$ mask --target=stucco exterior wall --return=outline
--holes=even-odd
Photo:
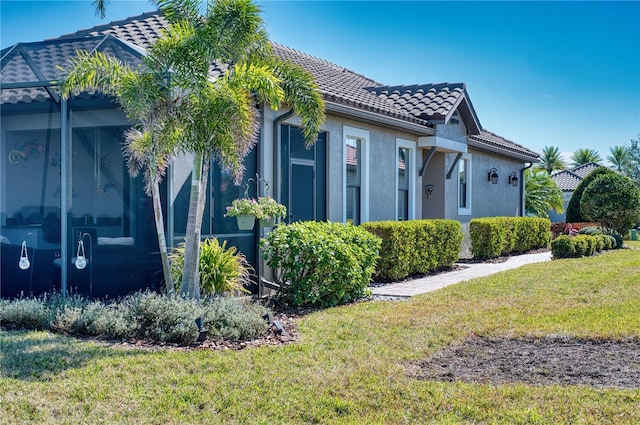
[[[469,152],[472,156],[472,183],[473,187],[472,198],[472,214],[464,220],[459,217],[460,221],[467,221],[471,218],[497,216],[516,216],[521,215],[520,198],[520,187],[523,182],[520,176],[520,170],[525,167],[524,163],[502,156],[492,154],[482,151],[470,149]],[[488,172],[495,167],[499,176],[497,185],[488,181]],[[508,184],[508,177],[514,171],[518,178],[518,185],[514,187]]]
[[[450,123],[436,126],[436,136],[451,140],[458,141],[456,142],[466,143],[467,139],[466,140],[467,132],[466,127],[462,121],[460,120],[458,124],[452,124]]]

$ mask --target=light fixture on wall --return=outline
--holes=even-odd
[[[92,286],[93,288],[92,279],[93,275],[92,244],[93,244],[91,234],[84,232],[80,237],[78,243],[77,254],[74,263],[75,267],[79,270],[85,269],[87,265],[87,261],[85,253],[84,240],[86,236],[88,236],[90,245],[89,256],[89,297],[92,298]]]
[[[429,184],[425,185],[425,192],[427,199],[430,199],[433,193],[435,186],[432,184]]]
[[[518,186],[518,182],[519,180],[517,176],[517,174],[515,171],[511,173],[508,179],[508,184],[509,184],[515,187]]]
[[[489,171],[488,176],[488,181],[489,181],[493,184],[497,184],[498,182],[498,176],[497,169],[495,168],[493,168]]]

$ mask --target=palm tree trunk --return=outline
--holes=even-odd
[[[195,152],[194,157],[190,196],[185,239],[185,245],[184,264],[182,280],[180,290],[182,296],[196,300],[200,299],[199,282],[199,264],[201,223],[197,224],[197,219],[201,197],[200,194],[202,173],[203,155]]]
[[[175,291],[172,277],[170,269],[167,246],[165,237],[164,222],[159,190],[159,186],[156,179],[154,178],[151,187],[153,206],[155,223],[162,265],[164,281],[165,281],[165,291],[167,294],[171,294]]]

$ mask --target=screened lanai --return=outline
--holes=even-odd
[[[99,93],[83,93],[65,102],[55,84],[77,50],[103,51],[134,67],[141,65],[142,50],[112,36],[93,37],[18,44],[2,51],[1,80],[0,213],[0,256],[0,296],[9,297],[61,290],[93,297],[115,297],[140,288],[158,288],[161,270],[150,199],[144,193],[142,179],[131,179],[124,164],[121,150],[124,131],[131,125],[112,101]]]

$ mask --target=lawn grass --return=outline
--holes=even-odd
[[[598,389],[582,386],[487,385],[430,381],[413,378],[406,371],[409,365],[452,343],[473,335],[512,336],[556,334],[609,339],[640,338],[640,250],[619,250],[588,258],[558,260],[532,265],[456,285],[402,302],[377,301],[324,310],[300,319],[301,340],[293,345],[221,352],[201,351],[190,352],[125,350],[43,332],[0,332],[0,423],[132,423],[141,424],[215,423],[235,424],[248,423],[281,424],[310,423],[365,424],[426,423],[640,423],[640,390]]]

